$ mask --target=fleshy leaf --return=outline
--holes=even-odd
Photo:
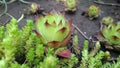
[[[66,58],[70,58],[71,53],[69,49],[65,49],[67,50],[64,50],[58,54],[58,56]]]

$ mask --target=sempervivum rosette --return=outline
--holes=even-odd
[[[89,17],[95,19],[93,18],[98,18],[100,14],[100,10],[99,7],[95,6],[97,5],[92,5],[87,9],[87,13]]]
[[[57,48],[61,47],[62,46],[66,46],[70,40],[71,38],[71,34],[73,29],[72,24],[72,23],[65,18],[63,14],[55,12],[50,12],[52,13],[49,13],[45,16],[37,17],[36,22],[36,32],[40,39],[42,40],[43,44],[44,44],[50,47]]]
[[[99,41],[101,41],[103,45],[105,45],[107,48],[111,48],[115,50],[120,51],[120,24],[118,23],[113,23],[111,20],[110,23],[106,25],[103,25],[97,37]],[[104,24],[104,23],[103,22],[103,24]]]

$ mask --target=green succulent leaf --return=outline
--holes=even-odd
[[[35,56],[34,52],[34,48],[30,48],[26,55],[27,60],[30,62],[32,62],[33,61]]]
[[[57,65],[59,61],[58,58],[55,57],[50,55],[51,56],[47,56],[44,60],[44,61],[40,63],[40,68],[57,68]]]
[[[35,51],[37,56],[41,58],[42,57],[44,56],[44,49],[43,44],[40,44],[36,45],[36,51]]]

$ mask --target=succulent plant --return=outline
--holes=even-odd
[[[47,56],[44,60],[44,61],[40,63],[40,68],[57,68],[57,65],[59,61],[58,58],[55,57],[55,56],[49,55],[51,56]]]
[[[53,12],[48,13],[46,16],[37,17],[36,19],[36,23],[35,26],[36,26],[36,30],[35,31],[38,36],[41,40],[43,44],[49,46],[47,47],[51,47],[57,49],[56,51],[61,50],[61,47],[66,46],[69,42],[71,38],[71,34],[73,29],[72,23],[65,18],[64,15],[58,12],[55,11]],[[70,57],[70,51],[69,49],[65,49],[56,54],[57,55],[61,57],[68,58]]]
[[[30,7],[28,13],[28,14],[32,13],[30,14],[44,14],[42,15],[46,14],[42,11],[44,11],[44,7],[43,9],[39,4],[32,2],[30,5]]]
[[[30,8],[31,13],[35,13],[39,10],[40,6],[39,5],[35,3],[31,3]]]
[[[103,26],[99,33],[98,32],[97,38],[100,42],[101,40],[101,43],[107,47],[120,51],[120,24],[118,23],[110,23],[108,26],[104,25]]]
[[[72,11],[72,12],[76,11],[77,1],[75,0],[65,0],[64,2],[65,8],[66,6],[65,11]]]
[[[114,22],[112,21],[114,21],[112,17],[108,16],[106,18],[105,16],[102,20],[102,24],[108,25],[109,24]]]
[[[96,5],[92,5],[88,8],[87,13],[90,18],[96,18],[100,15],[100,11],[99,7],[96,6]]]
[[[44,44],[54,48],[57,48],[58,47],[67,45],[68,41],[69,42],[71,35],[72,30],[73,28],[70,21],[69,21],[64,17],[65,16],[60,13],[54,12],[50,12],[52,13],[48,13],[46,16],[42,17],[44,16],[38,17],[37,16],[36,23],[36,32],[37,34],[41,39]]]
[[[111,55],[109,51],[105,51],[105,55],[104,59],[109,60],[112,58],[110,57]]]

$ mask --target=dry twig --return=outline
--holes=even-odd
[[[120,7],[120,4],[108,3],[106,3],[102,1],[95,1],[93,2],[98,4],[105,5],[112,6],[116,6]]]
[[[72,24],[75,28],[85,39],[89,40],[89,38],[79,29],[76,25]]]

